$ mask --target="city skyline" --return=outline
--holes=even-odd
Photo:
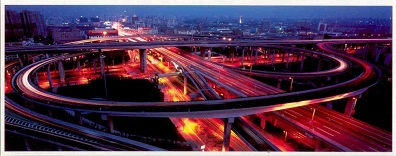
[[[153,6],[145,5],[125,5],[119,6],[97,5],[6,5],[5,10],[14,10],[18,11],[27,10],[38,11],[42,12],[45,18],[52,17],[75,17],[80,16],[91,17],[107,15],[114,16],[122,15],[129,16],[135,15],[140,16],[177,16],[204,17],[233,18],[242,16],[248,18],[274,18],[297,19],[309,19],[320,18],[318,19],[338,18],[342,19],[349,18],[362,18],[385,19],[392,19],[392,6],[226,6],[228,5],[220,6],[203,5],[201,6],[183,5],[173,6],[157,5]]]

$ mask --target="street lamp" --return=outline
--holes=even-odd
[[[316,109],[312,108],[310,109],[313,109],[313,113],[311,119],[313,121]]]

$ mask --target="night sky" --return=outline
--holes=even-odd
[[[306,18],[380,18],[389,19],[392,15],[392,7],[388,6],[210,6],[206,5],[198,6],[154,6],[142,5],[138,6],[126,5],[121,6],[117,5],[110,6],[106,5],[36,5],[27,6],[21,5],[6,5],[6,9],[10,9],[18,11],[23,10],[35,10],[43,13],[45,17],[53,17],[57,16],[70,17],[83,16],[90,17],[108,15],[127,15],[129,16],[135,14],[138,16],[171,16],[214,17],[237,17],[241,16],[249,18],[287,18],[291,19]]]

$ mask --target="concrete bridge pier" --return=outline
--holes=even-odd
[[[322,151],[323,150],[322,141],[316,138],[314,138],[315,144],[315,151]]]
[[[286,69],[289,69],[290,55],[290,53],[287,54],[286,65]]]
[[[81,68],[79,56],[77,56],[77,62],[78,74],[81,75]]]
[[[301,72],[303,69],[303,68],[305,56],[303,53],[301,56],[300,70]]]
[[[108,116],[109,115],[102,114],[101,116],[102,120],[107,121],[107,126],[106,124],[107,129],[110,133],[114,133],[113,121],[112,117]]]
[[[21,68],[25,67],[24,66],[24,60],[23,56],[24,58],[23,54],[17,54],[18,58]]]
[[[35,73],[34,82],[35,82],[38,87],[39,85],[39,81],[37,71]]]
[[[258,49],[253,50],[255,51],[254,61],[254,65],[257,65],[258,53]]]
[[[211,56],[212,48],[209,48],[208,53],[208,61],[212,60],[211,59]]]
[[[235,57],[235,48],[236,47],[232,46],[230,48],[231,62],[233,62]]]
[[[271,66],[273,67],[274,66],[275,56],[275,50],[273,50],[272,57]]]
[[[352,111],[353,112],[356,105],[357,99],[360,98],[361,95],[358,96],[350,97],[349,97],[347,101],[346,108],[345,106],[344,114],[348,116],[352,116],[353,115]]]
[[[205,52],[206,48],[204,47],[200,47],[200,56],[204,58],[205,58]]]
[[[245,49],[243,47],[242,51],[241,64],[244,70],[244,57]]]
[[[253,56],[253,51],[252,47],[249,47],[249,52],[250,56],[249,54],[249,60],[252,60]]]
[[[139,49],[140,67],[141,71],[144,73],[146,72],[147,60],[147,58],[146,60],[147,56],[146,49]]]
[[[230,118],[225,118],[224,123],[224,131],[223,142],[223,146],[222,151],[229,151],[230,145],[231,133],[232,123],[234,123],[234,117]]]
[[[27,151],[31,151],[30,144],[27,137],[23,137],[24,139],[25,146]]]
[[[82,119],[82,115],[80,111],[74,111],[76,120],[79,125],[83,125]]]
[[[100,58],[100,63],[101,71],[101,75],[104,75],[105,73],[104,69],[105,65],[104,62],[104,58],[107,56],[101,55]]]
[[[281,88],[282,80],[284,79],[278,79],[278,81],[277,88],[280,89]]]
[[[97,59],[93,59],[93,68],[95,74],[96,72],[96,65]]]
[[[318,60],[319,58],[318,62],[317,71],[320,71],[321,69],[321,63],[322,61],[319,57]]]
[[[47,76],[49,84],[50,89],[54,88],[53,87],[53,85],[51,75],[50,68],[50,64],[48,64],[47,69]]]
[[[122,53],[121,59],[122,57],[122,63],[124,67],[126,65],[125,60],[125,53],[129,52],[127,51],[129,50],[124,50]]]
[[[183,84],[184,88],[183,86],[184,95],[188,94],[187,93],[187,77],[188,76],[184,75],[184,82],[183,80],[184,86]]]
[[[63,61],[62,60],[58,60],[58,67],[60,78],[60,83],[61,81],[60,87],[64,82],[65,84],[65,69],[64,71]]]
[[[265,129],[266,125],[267,117],[264,113],[260,113],[259,115],[258,113],[258,117],[260,117],[260,127],[261,129]]]

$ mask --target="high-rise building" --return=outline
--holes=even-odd
[[[270,21],[268,20],[263,20],[261,25],[262,25],[261,33],[262,32],[269,32],[270,30]]]
[[[6,10],[5,15],[5,40],[8,41],[13,40],[13,41],[17,40],[23,36],[24,34],[24,30],[22,26],[22,23],[20,14],[13,10]]]
[[[34,37],[41,36],[46,37],[47,35],[46,27],[44,18],[41,12],[33,11],[23,10],[20,14],[22,22],[23,29],[24,31],[24,35],[28,37]]]
[[[13,40],[18,40],[19,38],[26,37],[37,37],[39,36],[46,37],[47,35],[46,27],[45,22],[43,16],[40,12],[23,10],[21,13],[17,13],[16,11],[12,10],[7,10],[5,16],[5,37],[6,41]]]

